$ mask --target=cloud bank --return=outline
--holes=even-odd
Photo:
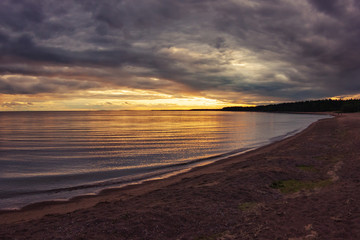
[[[289,101],[358,94],[360,90],[360,46],[357,42],[360,36],[360,2],[355,0],[315,0],[301,1],[279,0],[206,0],[202,1],[192,0],[119,0],[89,1],[21,0],[17,1],[3,0],[0,5],[0,95],[59,95],[70,100],[77,93],[84,96],[87,91],[108,91],[112,89],[130,89],[135,94],[139,91],[151,91],[171,97],[199,96],[228,103],[242,103],[253,104],[274,101]]]

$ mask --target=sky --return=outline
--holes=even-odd
[[[360,1],[354,0],[116,0],[0,0],[0,111],[27,110],[105,110],[218,108],[226,106],[245,106],[315,99],[357,97],[360,91]]]

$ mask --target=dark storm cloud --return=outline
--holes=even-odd
[[[0,82],[0,93],[30,93],[64,91],[95,88],[103,83],[137,88],[152,89],[170,86],[155,81],[145,80],[152,78],[165,79],[198,91],[232,91],[294,100],[326,97],[345,94],[354,94],[360,91],[359,77],[360,47],[357,42],[360,37],[360,4],[354,0],[327,0],[287,1],[282,0],[232,1],[197,1],[193,0],[173,1],[160,0],[82,1],[15,1],[5,0],[0,2],[0,73],[16,75],[17,80],[12,81],[2,78]],[[97,71],[93,73],[60,71],[61,67],[91,68]],[[30,82],[29,76],[40,76],[42,80],[34,84],[20,82],[21,75]],[[58,81],[62,77],[66,77],[66,81]]]
[[[0,88],[2,93],[9,94],[28,94],[47,93],[64,92],[78,90],[88,89],[100,86],[96,83],[83,81],[68,80],[56,79],[38,78],[35,82],[32,78],[19,78],[15,77],[5,78],[0,77]]]
[[[40,24],[44,19],[44,15],[42,11],[42,4],[38,1],[9,1],[5,0],[1,2],[0,14],[1,16],[0,21],[1,25],[9,28],[15,31],[20,31],[24,30],[28,27],[35,24]]]
[[[327,14],[334,15],[338,15],[342,14],[344,6],[340,3],[343,1],[335,0],[310,0],[310,1],[318,10]]]

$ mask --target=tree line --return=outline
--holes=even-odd
[[[224,107],[221,111],[249,111],[270,112],[342,112],[346,113],[353,112],[360,112],[360,99],[340,100],[324,99],[326,100],[318,100],[304,101],[284,103],[277,104],[265,105],[250,107]]]

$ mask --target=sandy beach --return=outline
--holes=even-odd
[[[0,239],[192,239],[290,239],[294,240],[307,239],[360,239],[360,114],[356,112],[318,121],[297,135],[250,152],[205,166],[165,179],[147,182],[118,189],[107,190],[98,195],[77,197],[67,202],[47,202],[30,205],[18,211],[0,212]]]

